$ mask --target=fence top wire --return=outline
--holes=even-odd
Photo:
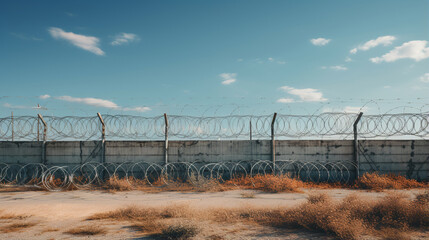
[[[273,115],[236,115],[209,117],[186,116],[180,115],[168,115],[168,132],[170,139],[187,139],[191,140],[216,139],[248,139],[251,131],[253,139],[268,139],[271,135],[271,124]],[[353,126],[358,114],[350,113],[323,113],[316,115],[300,115],[278,114],[274,125],[276,138],[293,139],[311,138],[320,139],[346,139],[353,136]],[[429,138],[429,113],[401,113],[398,114],[363,115],[357,126],[359,138],[389,138],[394,137]],[[103,115],[107,140],[158,140],[163,139],[165,132],[165,120],[163,115],[151,117],[124,115]],[[102,127],[98,118],[95,114],[93,117],[64,116],[65,117],[47,116],[43,117],[47,124],[47,141],[90,140],[97,140],[101,138]],[[14,140],[25,141],[42,140],[44,127],[37,116],[15,116],[0,118],[0,141],[7,141]]]

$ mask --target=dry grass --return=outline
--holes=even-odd
[[[178,224],[171,225],[163,229],[159,237],[163,239],[174,240],[188,239],[195,236],[199,233],[200,230],[195,225],[191,224],[178,223]]]
[[[396,194],[389,194],[383,199],[375,201],[369,201],[361,199],[355,195],[352,195],[339,202],[332,200],[329,196],[316,194],[309,197],[307,202],[295,208],[289,209],[268,209],[256,210],[242,209],[238,210],[234,213],[223,213],[223,215],[216,214],[219,221],[225,221],[232,220],[237,221],[237,216],[241,220],[246,220],[265,225],[284,228],[297,227],[315,231],[319,231],[331,234],[341,239],[356,239],[364,233],[380,234],[384,236],[391,233],[391,229],[400,229],[405,237],[407,230],[426,228],[429,226],[429,206],[427,202],[420,197],[413,201],[407,200],[403,196]]]
[[[35,191],[45,191],[47,190],[43,188],[38,186],[18,186],[12,185],[14,186],[2,185],[0,183],[0,192],[18,192]]]
[[[143,221],[140,221],[132,224],[130,227],[138,231],[146,234],[153,235],[161,234],[162,230],[165,227],[163,223],[157,220],[147,220]]]
[[[302,181],[283,175],[277,176],[279,175],[257,175],[257,176],[239,179],[234,183],[238,186],[245,187],[243,188],[249,187],[252,189],[258,190],[266,192],[276,193],[281,192],[302,192],[299,190],[307,185]]]
[[[40,232],[42,233],[53,232],[59,231],[61,229],[49,227],[44,229]]]
[[[249,207],[237,209],[214,209],[205,211],[193,209],[185,205],[178,205],[161,208],[147,208],[129,207],[94,215],[88,219],[93,220],[105,219],[134,222],[133,226],[143,232],[166,237],[161,233],[165,231],[173,233],[175,229],[166,227],[166,219],[186,219],[196,221],[214,221],[220,223],[234,223],[238,222],[251,223],[280,228],[299,228],[326,233],[341,239],[356,239],[363,235],[374,235],[386,238],[397,236],[405,240],[409,231],[429,228],[429,193],[419,194],[414,200],[410,200],[397,193],[389,193],[385,198],[377,200],[367,200],[360,198],[356,195],[351,195],[340,201],[333,200],[326,194],[310,194],[308,201],[294,208],[275,208],[257,209]],[[177,226],[177,232],[183,231]]]
[[[127,179],[114,176],[106,181],[101,185],[91,185],[89,189],[96,190],[104,190],[112,193],[120,191],[128,191],[135,190],[154,193],[157,192],[174,191],[185,192],[216,192],[235,189],[250,189],[273,193],[282,192],[303,192],[299,189],[306,188],[314,188],[323,189],[342,188],[363,189],[380,191],[386,189],[396,189],[429,188],[429,183],[422,182],[391,174],[366,173],[353,183],[342,183],[338,182],[320,183],[305,182],[298,179],[289,177],[286,175],[257,175],[252,177],[248,176],[235,178],[225,181],[218,179],[209,179],[202,177],[196,177],[192,176],[185,181],[180,179],[170,180],[164,181],[159,178],[150,185],[146,180],[135,179],[131,177]],[[28,191],[35,190],[46,190],[40,187],[10,187],[0,186],[0,192]],[[61,179],[54,179],[52,185],[60,185]],[[71,185],[65,191],[76,190],[77,188]]]
[[[160,219],[175,218],[186,218],[191,216],[195,214],[191,210],[188,205],[172,205],[167,207],[161,208],[144,208],[133,206],[122,208],[104,213],[94,214],[86,220],[103,220],[130,221],[144,221]]]
[[[102,234],[106,234],[107,232],[107,230],[98,226],[90,225],[86,226],[83,226],[77,227],[70,229],[65,232],[64,233],[72,235],[81,236],[90,236]]]
[[[355,180],[354,188],[361,189],[366,189],[380,191],[386,189],[400,189],[421,188],[428,187],[429,185],[427,183],[419,182],[413,179],[408,179],[402,176],[390,174],[366,173],[360,177],[356,182]]]
[[[245,191],[247,192],[242,192],[241,195],[242,198],[255,198],[255,192],[251,191]]]
[[[37,223],[31,222],[27,222],[23,223],[15,223],[9,224],[0,228],[0,232],[7,233],[13,232],[17,232],[27,228],[33,227],[33,226],[37,225]]]
[[[31,217],[31,215],[20,215],[7,213],[3,213],[3,210],[0,210],[0,219],[18,219],[20,220],[25,219]]]

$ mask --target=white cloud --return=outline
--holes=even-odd
[[[276,59],[271,57],[269,57],[268,60],[268,62],[280,64],[286,64],[286,62],[281,60]]]
[[[19,105],[13,105],[8,103],[4,103],[3,106],[7,108],[16,109],[30,109],[31,107]]]
[[[118,34],[115,38],[114,41],[111,42],[111,45],[117,46],[115,45],[121,45],[132,42],[140,40],[136,34],[130,33],[120,33],[122,34]]]
[[[344,71],[348,69],[349,68],[347,68],[343,66],[338,65],[334,66],[329,67],[333,70],[340,71]]]
[[[101,99],[95,98],[77,98],[69,96],[61,96],[55,98],[63,101],[80,103],[92,106],[99,107],[114,109],[119,109],[119,106],[113,102],[108,100]]]
[[[127,107],[123,107],[125,108],[121,108],[121,110],[125,111],[129,111],[144,112],[149,111],[152,109],[148,107],[133,107],[129,108]]]
[[[347,106],[343,108],[330,108],[328,107],[323,109],[322,112],[326,113],[333,112],[338,112],[353,113],[366,112],[370,109],[367,107],[357,107]]]
[[[353,60],[349,57],[346,57],[345,62],[351,62]]]
[[[99,39],[95,37],[91,36],[87,36],[73,33],[74,32],[66,32],[59,28],[53,27],[52,27],[48,29],[48,30],[52,37],[56,39],[62,39],[67,41],[80,48],[91,52],[97,55],[105,55],[105,53],[98,47],[99,41]]]
[[[382,36],[375,39],[368,41],[362,45],[361,45],[356,48],[352,48],[354,49],[350,50],[350,53],[355,54],[358,50],[365,51],[366,51],[379,45],[387,46],[392,44],[393,41],[396,40],[396,37],[392,36]]]
[[[223,73],[219,75],[223,80],[222,83],[224,85],[228,85],[233,83],[236,82],[236,78],[237,74],[235,73]]]
[[[328,68],[332,70],[339,71],[344,71],[348,70],[348,68],[341,65],[334,65],[336,66],[332,66],[326,67],[328,66],[322,66],[321,69],[328,69]]]
[[[328,44],[331,40],[332,39],[319,38],[315,38],[317,39],[311,39],[310,42],[314,45],[319,46],[323,46]]]
[[[424,59],[429,58],[429,47],[426,47],[428,41],[418,40],[414,40],[416,41],[411,41],[404,43],[400,46],[395,47],[394,49],[380,57],[371,58],[370,61],[374,63],[389,62],[393,62],[399,59],[403,59],[407,58],[415,60],[417,62]]]
[[[386,85],[382,87],[386,89],[388,89],[392,87],[390,85]]]
[[[69,96],[61,96],[59,97],[55,97],[55,100],[56,99],[69,102],[85,104],[90,106],[107,108],[115,110],[123,111],[127,111],[144,112],[152,110],[151,108],[147,107],[140,106],[134,107],[121,107],[119,106],[115,103],[111,101],[103,99],[95,98],[77,98]]]
[[[50,95],[47,94],[39,96],[40,99],[47,99],[51,97]]]
[[[324,98],[323,99],[323,94],[317,89],[308,88],[302,89],[297,89],[292,87],[286,86],[282,86],[280,89],[292,95],[298,96],[302,101],[307,102],[318,102],[325,101],[328,99]]]
[[[368,111],[368,107],[358,107],[346,106],[343,110],[344,112],[349,113],[353,113],[366,112]]]
[[[422,82],[429,83],[429,73],[425,73],[424,75],[420,77],[420,81]]]
[[[281,98],[276,101],[278,103],[293,103],[294,101],[294,99],[290,98]]]

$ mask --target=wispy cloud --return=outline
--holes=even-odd
[[[381,36],[376,39],[370,40],[365,43],[364,44],[350,50],[350,53],[355,54],[358,50],[365,51],[380,45],[386,46],[391,45],[394,40],[396,40],[396,37],[392,36]]]
[[[351,113],[368,112],[369,108],[367,107],[359,107],[347,106],[343,108],[331,108],[329,107],[323,108],[322,112],[326,113],[333,112],[340,112]]]
[[[50,95],[47,94],[39,96],[40,99],[47,99],[51,97]]]
[[[294,95],[299,97],[301,101],[308,102],[318,102],[327,101],[327,99],[323,97],[322,91],[321,93],[320,90],[311,88],[297,89],[292,87],[286,86],[282,86],[280,89],[288,93],[289,94]]]
[[[341,65],[337,65],[333,66],[323,66],[320,68],[325,69],[329,69],[337,71],[344,71],[348,70],[348,68]]]
[[[44,110],[48,110],[46,107],[40,106],[38,103],[37,106],[31,106],[17,105],[13,105],[8,103],[4,103],[3,106],[7,108],[14,109],[29,109]]]
[[[137,35],[132,33],[122,33],[117,35],[116,34],[114,41],[111,42],[111,45],[115,46],[120,45],[126,44],[132,42],[138,41],[139,39]]]
[[[4,103],[3,106],[7,108],[14,109],[31,109],[32,107],[20,105],[13,105],[8,103]]]
[[[320,46],[324,46],[328,44],[331,40],[332,39],[320,38],[314,38],[316,39],[311,39],[310,41],[313,45]]]
[[[421,82],[428,83],[429,83],[429,73],[425,73],[424,75],[419,78]]]
[[[268,61],[272,63],[282,64],[286,64],[286,62],[282,60],[275,59],[275,58],[270,57],[269,56]]]
[[[97,37],[81,35],[80,34],[76,34],[72,32],[66,32],[60,28],[52,27],[48,29],[48,30],[52,37],[56,39],[60,39],[65,40],[78,47],[85,50],[93,53],[97,55],[105,55],[105,54],[98,46],[100,41]]]
[[[133,107],[129,108],[127,107],[123,107],[125,108],[121,108],[121,110],[125,111],[129,111],[144,112],[149,111],[152,109],[148,107]]]
[[[346,57],[345,62],[349,62],[353,61],[350,57]]]
[[[129,111],[144,112],[149,111],[152,109],[148,107],[137,106],[139,107],[122,107],[113,102],[109,100],[102,99],[96,98],[79,98],[68,96],[61,96],[59,97],[55,97],[55,100],[56,99],[68,102],[85,104],[86,105],[105,108],[122,111]]]
[[[236,82],[236,78],[237,74],[235,73],[223,73],[219,75],[220,77],[223,81],[221,83],[224,85],[228,85],[233,83]]]
[[[374,63],[389,62],[393,62],[400,59],[406,59],[406,58],[415,60],[417,62],[427,58],[429,58],[429,47],[426,47],[428,41],[424,41],[416,40],[415,41],[411,41],[404,43],[400,46],[394,48],[394,49],[380,57],[371,58],[370,61]]]
[[[276,101],[278,103],[291,103],[295,102],[295,100],[291,98],[281,98]]]
[[[102,99],[94,98],[79,98],[68,96],[59,96],[61,97],[56,97],[56,99],[65,101],[70,102],[81,103],[87,105],[98,107],[108,108],[113,109],[119,109],[119,106],[115,103],[111,101]]]

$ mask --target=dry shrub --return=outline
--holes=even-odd
[[[31,215],[20,215],[7,213],[3,213],[3,210],[0,210],[0,219],[25,219],[31,217]]]
[[[195,236],[199,233],[200,230],[195,225],[189,224],[179,223],[177,224],[171,225],[163,229],[159,237],[163,239],[173,240],[177,240],[188,239]]]
[[[398,194],[388,194],[385,198],[378,200],[365,200],[360,198],[356,195],[351,195],[340,201],[335,201],[325,194],[311,194],[307,202],[293,208],[263,209],[242,208],[233,210],[223,209],[214,210],[211,214],[216,221],[223,222],[248,221],[270,226],[284,228],[303,228],[314,231],[324,232],[335,236],[340,239],[356,239],[365,233],[370,233],[387,237],[392,231],[388,229],[397,229],[402,231],[401,239],[407,239],[407,230],[414,228],[424,228],[429,226],[429,205],[424,201],[417,200],[411,201]]]
[[[209,192],[222,191],[226,189],[221,185],[221,184],[219,180],[214,178],[196,177],[193,174],[187,182],[189,185],[193,186],[194,190],[198,192]]]
[[[416,200],[414,200],[418,203],[423,204],[428,204],[429,202],[429,191],[424,192],[426,193],[420,193],[416,195]]]
[[[127,180],[128,179],[122,178],[120,178],[116,176],[112,176],[104,183],[103,188],[109,190],[113,192],[116,191],[129,191],[133,189],[133,188]]]
[[[161,233],[163,228],[164,228],[164,224],[158,221],[154,220],[145,220],[147,221],[142,221],[132,224],[131,227],[136,230],[142,232],[146,234],[153,234],[151,235],[159,234]]]
[[[409,220],[410,201],[406,200],[403,195],[391,193],[386,196],[383,200],[377,202],[371,207],[371,211],[366,213],[366,221],[376,228],[393,228],[402,229],[406,230],[409,226]]]
[[[242,192],[241,195],[242,198],[255,198],[255,192],[251,191],[245,191],[247,192]]]
[[[58,230],[60,229],[56,228],[49,227],[44,229],[40,232],[42,233],[53,232],[60,231]]]
[[[331,199],[330,198],[328,194],[324,193],[310,193],[307,199],[309,203],[311,203],[313,204],[326,202]]]
[[[265,192],[275,193],[282,192],[302,192],[298,189],[306,187],[306,183],[300,180],[293,178],[291,178],[286,175],[255,175],[257,176],[250,177],[250,176],[232,179],[226,182],[227,185],[233,185],[241,187],[247,189],[252,189],[259,190]]]
[[[341,239],[356,239],[364,232],[364,226],[362,220],[354,218],[349,210],[341,207],[325,194],[314,194],[309,197],[308,202],[294,209],[290,212],[291,216],[291,224],[300,226],[310,230],[315,230],[330,233]]]
[[[171,205],[171,206],[160,208],[145,208],[133,206],[122,208],[104,213],[94,214],[86,220],[101,220],[106,219],[110,220],[131,221],[141,221],[161,219],[170,218],[184,218],[194,215],[188,205]]]
[[[82,236],[90,236],[102,234],[106,234],[107,232],[107,230],[98,226],[90,225],[88,226],[82,226],[73,228],[66,231],[65,233],[68,234]]]
[[[325,193],[313,193],[308,196],[308,201],[296,207],[290,208],[256,208],[248,206],[236,209],[228,209],[196,210],[184,205],[155,208],[146,208],[128,207],[109,212],[94,215],[89,219],[106,219],[128,221],[134,222],[134,227],[139,227],[140,231],[149,233],[160,234],[161,229],[166,229],[162,222],[172,218],[177,219],[210,220],[223,223],[247,222],[280,228],[300,228],[327,233],[341,239],[356,239],[365,234],[370,234],[388,238],[395,237],[394,228],[402,233],[395,235],[405,240],[408,236],[408,231],[415,229],[427,229],[429,225],[429,202],[427,193],[420,194],[413,200],[409,200],[403,195],[396,193],[390,193],[381,199],[364,199],[354,195],[350,195],[342,200],[334,200]],[[175,232],[171,228],[169,232]]]
[[[38,186],[5,186],[0,184],[0,192],[18,192],[35,191],[45,191],[47,190],[43,188]]]
[[[6,233],[13,232],[21,231],[21,230],[32,227],[33,226],[37,225],[37,223],[31,222],[27,222],[23,223],[14,223],[4,226],[0,228],[0,232]]]
[[[407,240],[411,239],[408,233],[403,231],[403,230],[392,228],[385,228],[378,231],[376,231],[376,234],[380,236],[385,240]]]
[[[399,189],[420,188],[427,187],[428,185],[424,183],[417,181],[413,179],[408,179],[400,175],[388,174],[368,173],[364,173],[360,178],[355,181],[354,187],[360,189],[366,189],[380,191],[384,189]]]

